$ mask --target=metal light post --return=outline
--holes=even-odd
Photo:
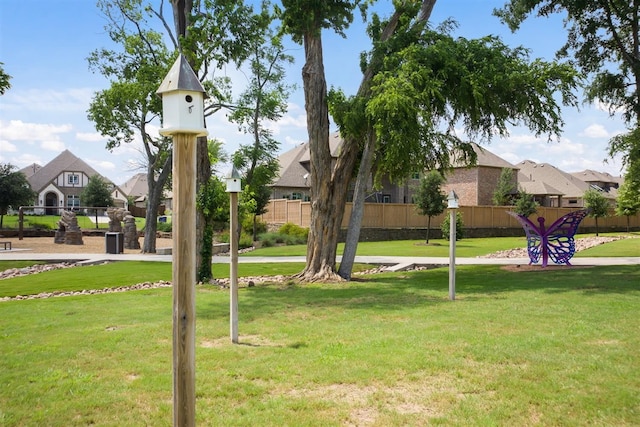
[[[171,68],[157,91],[162,98],[163,108],[163,127],[160,131],[161,135],[173,137],[173,242],[172,255],[173,271],[172,276],[173,292],[173,427],[195,427],[195,320],[196,246],[196,137],[208,135],[204,122],[204,100],[206,93],[185,57],[181,54]]]
[[[239,343],[238,332],[238,285],[237,281],[238,273],[238,201],[238,194],[241,190],[241,178],[239,173],[234,166],[226,178],[227,192],[230,193],[230,280],[230,334],[232,343]]]
[[[449,237],[450,241],[449,262],[449,298],[451,301],[455,300],[455,257],[456,235],[456,211],[459,206],[459,198],[453,190],[448,194],[448,208],[450,211],[450,230]]]

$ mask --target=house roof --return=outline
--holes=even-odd
[[[333,158],[337,158],[339,154],[343,141],[341,137],[339,132],[335,132],[329,135],[329,146],[332,159]],[[310,163],[310,152],[307,148],[304,154],[300,157],[299,162],[304,163]],[[308,147],[308,141],[303,144]]]
[[[148,184],[147,175],[144,173],[138,173],[133,176],[122,185],[120,187],[123,192],[128,196],[138,197],[147,195],[148,191]]]
[[[545,182],[529,180],[525,175],[519,172],[518,177],[519,188],[529,194],[534,195],[562,196],[563,192]]]
[[[33,164],[26,167],[20,170],[21,173],[28,179],[39,170],[43,167],[37,163],[33,163]]]
[[[590,188],[589,184],[574,176],[561,170],[554,166],[547,163],[537,163],[530,160],[525,160],[517,164],[520,170],[519,178],[521,177],[520,183],[524,184],[528,182],[536,182],[548,185],[557,190],[549,194],[560,194],[564,197],[579,198]],[[525,184],[529,186],[535,184]]]
[[[585,170],[580,172],[571,173],[571,175],[586,182],[590,183],[597,182],[622,185],[623,178],[614,176],[606,172],[600,172],[588,169]]]
[[[81,172],[89,176],[97,175],[101,176],[99,173],[85,162],[73,154],[68,149],[64,151],[44,166],[43,166],[30,176],[26,177],[34,191],[39,192],[43,189],[63,171]]]
[[[308,178],[309,171],[303,167],[301,159],[304,155],[308,158],[308,143],[303,143],[288,151],[279,156],[278,160],[280,167],[278,179],[271,185],[278,187],[291,187],[308,188],[309,185],[305,177],[305,174]]]
[[[518,169],[518,167],[512,164],[488,150],[487,148],[481,147],[475,143],[471,143],[474,150],[477,156],[477,163],[475,166],[502,168]],[[468,165],[453,152],[452,166],[455,168],[467,167]]]

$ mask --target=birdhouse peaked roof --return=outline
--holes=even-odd
[[[176,60],[161,84],[156,93],[160,95],[164,93],[176,91],[180,90],[185,91],[191,91],[204,93],[206,98],[206,92],[192,68],[183,54],[180,54]]]

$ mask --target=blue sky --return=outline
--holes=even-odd
[[[66,148],[89,163],[99,172],[117,184],[122,184],[132,175],[142,170],[133,167],[143,157],[138,146],[131,143],[112,152],[105,149],[105,138],[99,135],[87,117],[86,111],[94,93],[109,86],[104,77],[89,70],[86,59],[94,49],[114,46],[104,30],[105,21],[93,0],[0,0],[0,62],[4,62],[4,70],[12,76],[12,88],[0,97],[0,163],[10,163],[22,168],[33,163],[45,164]],[[550,163],[568,172],[592,169],[618,175],[622,174],[619,160],[610,160],[605,164],[607,142],[610,137],[626,130],[619,117],[610,118],[608,113],[598,106],[584,105],[579,109],[565,108],[563,116],[566,123],[561,140],[547,143],[546,137],[536,138],[525,128],[514,128],[507,139],[493,139],[486,148],[514,164],[526,159]],[[552,59],[556,49],[562,45],[566,35],[560,16],[549,19],[532,18],[514,35],[491,14],[493,9],[502,5],[504,0],[439,0],[434,9],[431,21],[434,25],[449,17],[460,23],[456,35],[471,38],[492,34],[500,36],[510,46],[522,45],[532,50],[531,56]],[[357,18],[344,39],[329,33],[324,34],[324,56],[328,85],[342,88],[348,94],[355,93],[361,78],[358,63],[359,53],[369,48],[363,25]],[[307,139],[301,77],[303,48],[291,43],[289,52],[297,58],[288,75],[288,80],[299,88],[290,99],[289,111],[283,119],[271,125],[284,152]],[[246,137],[237,132],[235,126],[228,123],[223,112],[207,119],[210,136],[223,140],[227,152],[233,152]],[[379,9],[389,9],[390,0],[379,0]],[[242,75],[232,70],[228,73],[236,78]],[[243,83],[240,78],[237,83],[240,88]]]

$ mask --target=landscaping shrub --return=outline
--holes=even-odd
[[[157,225],[157,231],[162,232],[172,232],[172,223],[170,222],[158,222]]]
[[[456,212],[456,241],[461,240],[464,236],[464,225],[461,212]],[[446,215],[443,221],[441,226],[442,236],[444,240],[449,240],[450,236],[450,215]]]
[[[302,243],[306,242],[308,237],[309,230],[308,228],[304,228],[295,224],[291,223],[286,223],[280,227],[279,232],[281,234],[297,237],[304,240]]]

